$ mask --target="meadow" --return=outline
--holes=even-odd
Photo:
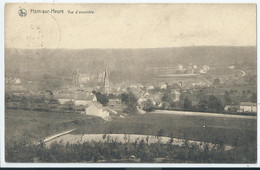
[[[188,140],[195,140],[207,142],[223,142],[227,144],[232,144],[236,141],[239,141],[240,144],[252,143],[256,143],[256,133],[257,125],[256,119],[249,119],[213,117],[195,116],[178,115],[156,114],[149,113],[141,115],[130,116],[124,119],[116,119],[112,121],[104,123],[98,122],[95,125],[96,128],[90,127],[86,125],[73,132],[75,134],[80,134],[87,133],[91,134],[96,133],[104,134],[108,133],[129,134],[156,135],[161,129],[163,132],[163,136],[171,136]]]
[[[193,140],[205,142],[209,142],[222,145],[226,144],[234,146],[236,149],[231,153],[237,157],[226,161],[227,162],[256,162],[257,140],[257,123],[256,119],[232,118],[222,117],[175,115],[147,113],[147,114],[128,116],[122,119],[115,119],[111,121],[105,121],[99,118],[73,113],[44,112],[40,112],[20,110],[8,110],[7,108],[5,118],[5,140],[7,157],[11,159],[15,154],[14,148],[18,147],[24,152],[19,155],[16,155],[17,161],[24,158],[24,161],[28,161],[26,153],[30,152],[30,147],[35,147],[25,145],[33,141],[39,141],[46,137],[72,129],[77,128],[70,134],[133,134],[148,135],[172,137],[187,140]],[[191,154],[187,148],[181,147],[179,151],[182,153],[185,149],[186,154]],[[205,162],[216,162],[214,155],[211,155],[212,160],[205,160]],[[45,154],[46,149],[37,150],[42,154]],[[38,153],[34,153],[30,159],[36,156],[37,158]],[[188,161],[184,159],[177,158],[181,161]],[[109,159],[114,157],[112,155]],[[49,160],[52,162],[56,160]],[[115,145],[121,145],[120,143]],[[167,153],[166,148],[165,153]],[[159,156],[164,156],[163,154]]]
[[[30,142],[43,140],[43,138],[65,131],[80,127],[81,125],[96,123],[94,122],[99,121],[104,122],[101,119],[94,117],[73,113],[48,112],[28,111],[19,109],[17,110],[5,109],[5,139],[6,143],[20,142],[21,141],[28,143]]]

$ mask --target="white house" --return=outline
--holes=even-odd
[[[155,88],[152,86],[148,86],[148,90],[151,90]]]
[[[99,103],[95,102],[91,102],[87,108],[85,110],[85,114],[90,115],[97,116],[103,118],[108,118],[109,116],[109,111],[105,108]]]
[[[233,68],[234,70],[235,66],[229,66],[228,68],[232,70]]]
[[[203,74],[207,73],[206,72],[206,70],[202,69],[200,69],[199,72]]]
[[[171,89],[171,94],[172,94],[174,98],[173,101],[179,101],[180,99],[180,94],[182,94],[177,91],[173,89]]]
[[[22,81],[18,78],[15,78],[14,81],[15,84],[20,84],[21,82]]]
[[[255,112],[256,114],[257,110],[257,104],[256,103],[248,102],[241,102],[240,105],[239,112]]]
[[[178,64],[177,68],[180,70],[184,69],[182,68],[184,67],[180,64]]]
[[[140,109],[144,108],[146,100],[144,97],[140,97],[137,102]]]
[[[167,84],[165,83],[166,84],[162,84],[160,88],[163,89],[167,89]]]
[[[208,65],[204,65],[203,67],[202,65],[202,69],[206,71],[210,69]]]

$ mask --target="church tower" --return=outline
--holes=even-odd
[[[104,78],[104,91],[107,95],[109,92],[109,81],[107,69],[105,69]]]

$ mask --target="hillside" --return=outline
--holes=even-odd
[[[186,64],[191,63],[199,65],[207,64],[208,65],[256,65],[256,47],[232,47],[210,46],[205,46],[201,47],[198,46],[194,47],[181,47],[167,48],[145,49],[74,49],[76,50],[68,49],[5,49],[5,60],[6,74],[17,73],[28,76],[40,76],[47,73],[57,74],[65,76],[72,76],[72,75],[76,68],[80,68],[84,72],[102,72],[106,66],[113,76],[111,77],[117,77],[117,81],[121,81],[122,79],[135,80],[137,81],[143,78],[147,74],[144,70],[148,68],[159,67],[170,67],[175,66],[178,64]]]

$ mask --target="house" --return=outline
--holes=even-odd
[[[144,92],[143,97],[146,98],[151,95],[147,92]]]
[[[141,84],[136,84],[136,86],[140,89],[145,87]]]
[[[255,112],[256,114],[257,110],[257,104],[252,102],[241,102],[240,105],[238,112]]]
[[[160,88],[163,89],[167,89],[167,87],[168,87],[166,83],[164,84],[162,84]]]
[[[200,69],[199,71],[200,73],[205,74],[206,72],[206,70]]]
[[[178,64],[177,68],[178,70],[182,70],[183,68],[184,67],[180,64]]]
[[[152,86],[148,86],[148,90],[151,90],[155,88]]]
[[[92,79],[94,77],[90,74],[79,74],[78,77],[78,83],[86,83]]]
[[[26,89],[26,88],[19,84],[8,84],[5,88],[6,92],[9,92],[14,95],[18,96],[22,96],[29,93],[28,92]]]
[[[11,91],[24,91],[25,89],[26,88],[21,85],[17,84],[11,84],[9,85],[5,88]]]
[[[20,84],[21,82],[20,78],[17,78],[11,77],[7,79],[6,82],[7,83],[16,84]]]
[[[75,105],[78,106],[82,105],[85,106],[94,101],[97,101],[97,99],[95,95],[91,92],[92,93],[84,92],[77,92],[74,99]]]
[[[173,101],[179,101],[180,99],[180,94],[182,93],[180,93],[174,89],[171,89],[171,94],[173,97]]]
[[[202,69],[206,71],[208,71],[210,69],[208,65],[204,65],[203,67],[202,65]]]
[[[229,66],[228,68],[232,70],[236,67],[234,66]]]
[[[12,95],[17,96],[22,96],[29,95],[29,92],[24,90],[15,90],[17,91],[12,91]]]
[[[141,109],[143,109],[145,106],[146,99],[144,97],[140,97],[137,102],[138,103],[138,107]]]
[[[163,94],[159,92],[160,93],[157,93],[151,94],[149,98],[152,100],[154,105],[158,105],[159,107],[163,104],[161,102]]]
[[[230,105],[226,105],[224,108],[225,111],[233,112],[237,112],[239,110],[239,106]]]
[[[104,119],[104,118],[108,118],[109,116],[109,111],[105,108],[99,103],[95,102],[92,102],[88,104],[90,105],[85,109],[85,114],[90,115],[96,116],[100,117]]]

